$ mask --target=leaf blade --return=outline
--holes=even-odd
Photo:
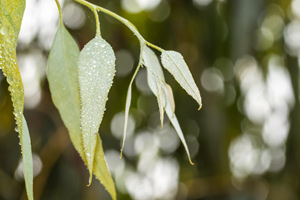
[[[51,93],[52,99],[60,114],[63,121],[69,132],[70,138],[75,148],[87,166],[87,160],[86,160],[82,142],[80,126],[80,101],[79,94],[78,71],[77,67],[78,65],[79,49],[76,43],[72,37],[62,24],[60,24],[51,49],[48,60],[47,73],[47,77]],[[95,175],[107,190],[110,194],[113,200],[116,200],[116,195],[115,186],[112,178],[106,164],[102,162],[104,158],[102,146],[97,145],[95,153],[94,173]],[[98,134],[97,141],[100,141],[100,136]]]
[[[26,120],[25,119],[23,115],[23,132],[21,136],[20,135],[20,140],[22,152],[23,169],[25,184],[27,194],[28,198],[33,200],[33,165],[32,156],[31,143],[30,139],[29,132]]]
[[[80,112],[81,130],[84,150],[87,161],[87,165],[90,173],[90,178],[89,185],[91,182],[96,144],[96,138],[101,121],[104,113],[107,96],[111,86],[115,72],[115,58],[113,50],[109,44],[99,36],[97,36],[88,43],[79,54],[78,68],[79,72],[78,74],[81,108]]]
[[[161,58],[163,66],[172,74],[175,79],[187,93],[195,99],[199,105],[199,110],[202,106],[202,102],[199,90],[195,83],[195,82],[189,70],[187,65],[184,60],[181,54],[177,52],[173,51],[163,51],[161,55]]]

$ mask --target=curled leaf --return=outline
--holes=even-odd
[[[94,163],[94,158],[98,131],[105,109],[108,93],[112,84],[113,78],[115,74],[115,58],[114,53],[110,45],[99,36],[97,36],[87,44],[80,53],[78,64],[78,74],[80,93],[81,111],[80,109],[81,131],[84,151],[87,160],[87,164],[90,174],[90,178],[89,185],[91,182]]]
[[[181,54],[177,52],[173,51],[163,51],[161,55],[161,58],[163,66],[173,75],[176,80],[186,92],[190,95],[197,101],[199,105],[199,110],[202,106],[202,102],[199,90],[195,83],[195,82],[189,70],[187,65],[184,60]]]

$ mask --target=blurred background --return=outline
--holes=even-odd
[[[300,0],[119,0],[89,0],[91,2],[113,11],[131,21],[148,41],[165,49],[179,51],[184,57],[200,90],[203,100],[203,108],[198,112],[196,102],[180,87],[169,73],[165,71],[166,80],[173,88],[176,106],[176,113],[188,144],[194,165],[190,165],[184,148],[170,123],[165,119],[164,128],[160,129],[159,115],[157,102],[147,85],[145,69],[141,69],[133,86],[133,96],[130,112],[128,132],[123,159],[119,159],[119,153],[123,127],[125,101],[128,85],[138,62],[139,52],[139,42],[126,27],[114,19],[101,13],[100,18],[102,35],[112,46],[116,55],[116,76],[110,93],[106,112],[99,131],[101,136],[108,165],[116,184],[118,199],[151,200],[293,200],[300,199],[300,133],[299,74],[298,56],[300,48]],[[28,0],[17,49],[18,61],[25,88],[25,116],[28,122],[34,156],[34,191],[36,199],[51,200],[110,199],[109,195],[97,180],[88,188],[88,171],[70,142],[68,134],[57,111],[52,102],[46,77],[47,58],[58,24],[58,13],[54,0]],[[26,199],[22,172],[20,148],[14,124],[12,106],[5,77],[0,72],[0,198],[5,200]],[[71,0],[60,1],[62,5],[65,24],[81,48],[95,35],[95,24],[92,12]]]

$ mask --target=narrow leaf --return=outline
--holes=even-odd
[[[122,158],[123,150],[125,143],[127,128],[128,120],[129,110],[131,102],[132,84],[133,81],[131,81],[128,88],[126,100],[125,111],[124,123],[123,136],[122,146],[121,147],[120,158]]]
[[[115,58],[113,50],[109,44],[99,36],[97,36],[84,47],[79,56],[78,67],[79,72],[78,72],[81,106],[80,116],[81,124],[81,130],[84,150],[87,160],[87,164],[90,174],[90,179],[89,184],[91,184],[94,161],[96,142],[98,131],[105,109],[108,93],[112,84],[113,78],[115,74]]]
[[[183,134],[178,121],[175,114],[174,113],[174,102],[172,92],[172,90],[170,91],[171,88],[167,88],[170,87],[170,86],[166,84],[159,84],[159,80],[155,78],[155,77],[152,73],[148,71],[148,84],[150,88],[154,94],[158,99],[159,102],[158,93],[156,86],[158,84],[161,86],[162,90],[167,92],[168,93],[165,97],[164,95],[164,101],[166,101],[166,112],[169,119],[176,131],[178,135],[184,146],[188,156],[190,162],[193,166],[193,164],[191,160],[188,148]]]
[[[190,155],[185,139],[182,131],[178,121],[176,115],[173,113],[171,104],[169,103],[167,103],[166,110],[167,115],[169,119],[176,131],[182,143],[183,144],[189,159],[190,162],[193,166],[194,164],[191,160]]]
[[[103,150],[102,143],[101,139],[100,138],[98,134],[97,139],[97,141],[95,153],[94,170],[94,174],[105,187],[110,194],[113,200],[117,200],[116,195],[115,186],[110,173],[108,169]]]
[[[142,56],[144,64],[148,70],[148,82],[149,86],[152,91],[155,90],[154,93],[156,94],[159,108],[161,124],[161,129],[163,126],[164,115],[165,105],[164,96],[166,96],[166,92],[162,89],[162,85],[163,85],[165,81],[163,71],[158,59],[154,52],[149,48],[146,46],[144,46],[142,54]],[[156,79],[154,80],[149,81],[149,79]]]
[[[14,114],[17,126],[16,130],[19,132],[21,147],[23,153],[24,173],[25,183],[27,194],[28,200],[33,200],[33,190],[32,192],[33,185],[32,162],[32,157],[29,133],[27,127],[26,123],[23,117],[24,99],[24,90],[22,81],[17,62],[16,55],[16,51],[17,41],[24,12],[25,6],[25,0],[1,0],[0,3],[0,67],[7,78],[7,82],[9,83],[9,90],[11,94],[12,101],[14,110]]]
[[[23,169],[25,184],[27,194],[28,198],[33,200],[33,169],[32,154],[30,137],[29,132],[25,118],[23,117],[23,133],[20,138],[21,147],[22,151]]]
[[[176,80],[186,92],[190,95],[197,101],[199,105],[199,109],[200,109],[202,105],[200,93],[198,87],[197,87],[193,78],[189,70],[187,65],[184,60],[181,54],[177,52],[173,51],[163,51],[161,55],[161,58],[163,66],[173,75]]]
[[[161,127],[162,129],[163,127],[164,114],[166,102],[166,89],[161,87],[163,87],[163,84],[158,77],[157,77],[149,70],[147,70],[147,78],[148,84],[151,90],[155,95],[157,98],[160,115]]]
[[[144,64],[153,74],[159,78],[164,82],[165,80],[161,65],[156,55],[155,54],[149,47],[145,46],[143,47],[142,56]]]
[[[80,104],[79,91],[77,62],[79,55],[79,50],[77,45],[73,38],[62,24],[60,24],[55,37],[48,59],[47,76],[52,97],[54,104],[58,109],[63,121],[67,128],[72,142],[74,146],[87,166],[87,160],[86,160],[82,142],[80,126]],[[95,154],[94,173],[95,175],[111,195],[113,200],[116,200],[116,195],[115,186],[107,166],[103,161],[105,161],[101,142],[97,142]],[[97,137],[97,141],[101,141],[99,135]]]

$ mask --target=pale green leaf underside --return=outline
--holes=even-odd
[[[84,47],[79,56],[78,67],[78,74],[80,93],[81,110],[80,111],[81,129],[84,151],[86,156],[88,168],[90,172],[90,183],[91,180],[93,169],[94,156],[98,131],[105,109],[108,93],[112,84],[113,78],[115,74],[115,58],[114,53],[110,45],[99,36],[97,36]]]
[[[163,72],[161,66],[157,57],[153,51],[149,48],[145,46],[144,45],[142,54],[143,62],[146,67],[153,75],[154,76],[150,76],[148,71],[148,80],[152,78],[156,80],[147,81],[152,91],[155,90],[154,94],[155,93],[157,97],[160,115],[161,124],[161,128],[163,127],[164,113],[166,105],[166,100],[165,102],[166,97],[166,93],[163,89],[163,85],[165,81]]]
[[[24,178],[26,182],[25,187],[26,185],[26,190],[28,198],[28,199],[33,200],[33,166],[32,157],[31,142],[28,128],[27,123],[23,115],[23,132],[20,138],[20,140],[22,152],[23,168]]]
[[[131,103],[132,91],[132,81],[131,81],[128,88],[126,99],[125,112],[124,121],[123,138],[121,149],[120,158],[122,158],[123,149],[125,144],[126,135],[127,129],[128,119],[129,111]]]
[[[164,82],[164,76],[162,71],[161,66],[153,51],[147,47],[143,52],[143,57],[144,63],[147,69],[147,78],[148,84],[150,88],[153,93],[157,98],[158,103],[161,117],[161,120],[163,120],[162,116],[165,110],[170,121],[174,127],[178,135],[184,146],[188,156],[190,163],[193,164],[191,160],[189,151],[183,134],[178,121],[175,114],[174,115],[175,106],[172,89],[169,85]]]
[[[53,101],[59,111],[63,121],[67,128],[72,142],[74,146],[87,166],[87,161],[85,157],[81,136],[80,123],[80,108],[78,76],[77,62],[79,55],[79,50],[75,41],[62,24],[60,24],[53,43],[48,59],[47,76]],[[98,140],[95,153],[94,172],[95,176],[99,179],[110,194],[113,200],[116,200],[116,195],[115,186],[105,161],[101,141],[98,134],[97,139]]]
[[[184,60],[181,54],[177,52],[173,51],[163,51],[161,55],[161,58],[163,66],[173,75],[176,81],[180,84],[183,89],[197,101],[199,105],[199,109],[201,108],[202,104],[202,102],[199,90],[195,83],[195,82],[189,70],[187,65]]]
[[[24,173],[25,183],[27,194],[29,200],[33,200],[33,182],[32,161],[32,157],[29,133],[28,130],[27,125],[23,117],[24,99],[24,92],[23,85],[21,77],[17,63],[16,55],[16,51],[17,41],[25,7],[25,0],[0,0],[0,67],[7,78],[7,82],[9,83],[9,90],[11,94],[12,101],[14,110],[14,114],[17,126],[17,129],[19,133],[24,165]]]

